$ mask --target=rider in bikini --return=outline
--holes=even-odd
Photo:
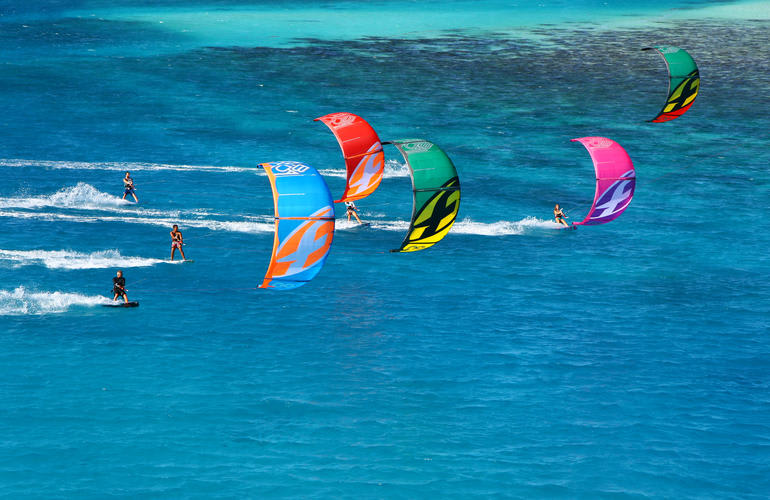
[[[173,225],[173,230],[169,233],[172,239],[171,250],[171,261],[173,261],[176,249],[179,249],[181,255],[184,261],[186,258],[183,249],[183,237],[181,232],[178,228],[178,225]]]
[[[346,208],[346,212],[347,220],[349,221],[351,220],[351,216],[355,217],[359,224],[363,224],[359,217],[357,213],[357,208],[353,201],[349,201],[349,202],[345,202]]]
[[[567,217],[566,215],[560,207],[559,203],[555,204],[554,213],[555,222],[561,224],[562,224],[566,227],[570,227],[569,226],[565,219]]]

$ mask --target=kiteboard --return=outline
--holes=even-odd
[[[139,306],[139,302],[133,301],[125,303],[125,302],[116,302],[112,304],[103,304],[104,307],[120,308],[123,307],[123,308],[130,307],[137,307]]]

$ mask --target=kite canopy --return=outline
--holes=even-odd
[[[636,181],[634,168],[631,159],[623,148],[616,142],[604,137],[585,137],[570,140],[582,143],[589,152],[593,161],[596,174],[596,189],[593,203],[589,212],[583,221],[573,223],[573,225],[595,225],[607,223],[617,218],[629,205],[633,196]]]
[[[460,202],[460,186],[457,172],[451,160],[440,148],[431,142],[420,139],[403,139],[384,143],[395,145],[403,155],[409,167],[412,179],[413,193],[413,211],[409,230],[400,247],[391,252],[408,252],[426,249],[440,241],[450,230],[458,214]]]
[[[698,93],[700,80],[697,66],[694,60],[685,50],[671,46],[655,46],[641,49],[645,51],[654,50],[661,54],[666,62],[669,72],[669,86],[667,100],[662,109],[656,117],[650,121],[658,123],[673,120],[684,114],[691,106]]]
[[[314,120],[323,122],[332,130],[340,145],[346,163],[347,177],[346,189],[343,195],[337,202],[343,202],[357,200],[367,196],[376,190],[382,179],[384,167],[384,155],[379,137],[371,126],[360,117],[351,113],[341,112],[326,115]]]
[[[333,200],[327,185],[316,169],[302,163],[283,161],[262,164],[270,180],[273,193],[275,210],[275,234],[271,262],[260,288],[291,289],[301,286],[312,279],[322,268],[330,248],[334,234],[335,220]]]

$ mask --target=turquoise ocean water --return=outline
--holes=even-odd
[[[0,496],[4,498],[469,498],[765,498],[770,496],[770,238],[766,221],[770,200],[770,4],[691,1],[412,2],[142,2],[2,0],[0,7]],[[342,158],[332,133],[311,119],[335,111],[353,111],[368,120],[383,138],[422,137],[440,145],[455,161],[463,188],[460,215],[452,232],[436,247],[412,254],[389,254],[404,237],[411,209],[411,181],[398,151],[386,148],[386,175],[378,192],[358,204],[371,229],[340,222],[326,267],[310,284],[291,292],[255,290],[266,270],[272,244],[272,195],[259,161],[301,160],[321,169],[335,195],[344,189]],[[629,209],[611,225],[556,231],[549,215],[557,201],[577,220],[590,206],[594,183],[590,157],[571,137],[608,136],[625,147],[637,167],[637,193]],[[667,73],[662,57],[638,49],[654,44],[683,46],[699,63],[703,87],[689,114],[668,124],[648,124],[664,101]],[[135,310],[101,308],[116,270],[124,269]],[[168,263],[170,224],[177,223],[185,235],[188,264]],[[129,169],[137,184],[138,206],[121,202],[121,176]]]

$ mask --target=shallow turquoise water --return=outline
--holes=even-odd
[[[605,497],[764,498],[770,490],[768,234],[761,226],[769,204],[768,21],[715,18],[698,3],[650,5],[552,2],[540,8],[460,1],[436,20],[424,14],[440,4],[403,2],[295,4],[290,8],[172,2],[160,7],[60,1],[39,9],[20,2],[0,3],[0,110],[0,407],[0,494],[6,497]],[[387,150],[387,174],[379,191],[360,203],[370,231],[340,223],[327,265],[313,282],[291,293],[253,290],[264,274],[273,240],[269,181],[253,167],[263,161],[299,159],[323,170],[334,194],[343,191],[342,162],[333,135],[312,118],[343,109],[363,115],[385,139],[419,135],[442,145],[458,167],[464,192],[459,222],[443,242],[429,250],[409,255],[388,254],[403,238],[411,205],[410,181],[395,149]],[[564,233],[548,222],[553,203],[561,202],[575,220],[590,206],[593,184],[590,158],[570,137],[610,136],[626,148],[636,165],[639,186],[630,208],[615,223]],[[699,63],[703,88],[690,113],[669,124],[647,124],[665,98],[664,61],[638,48],[652,44],[674,44],[688,49]],[[100,307],[116,268],[124,268],[136,310],[111,310]],[[190,264],[166,263],[170,224],[184,230]],[[124,170],[132,170],[141,204],[127,205],[118,200]],[[355,24],[362,15],[403,14],[403,27],[387,16],[367,31]],[[229,29],[207,21],[204,12],[219,12]],[[293,23],[292,14],[322,23]],[[348,27],[331,30],[329,18]]]

